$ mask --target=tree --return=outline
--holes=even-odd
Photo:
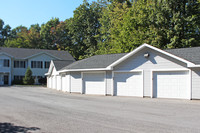
[[[100,32],[101,32],[100,35],[101,40],[98,45],[99,50],[97,52],[98,54],[115,53],[119,53],[127,51],[127,48],[125,43],[123,43],[122,38],[120,34],[124,32],[121,32],[123,24],[123,16],[127,14],[128,11],[132,4],[132,1],[126,0],[109,0],[110,4],[106,3],[109,5],[103,7],[103,14],[101,19],[100,17],[100,22],[102,26],[101,25]],[[124,49],[123,47],[124,45]]]
[[[81,59],[94,55],[97,49],[98,37],[96,36],[100,34],[99,28],[101,27],[99,20],[101,17],[102,11],[101,13],[102,8],[102,4],[97,2],[89,3],[85,0],[74,12],[74,14],[73,18],[69,19],[68,24],[69,34],[71,35],[71,39],[73,46],[72,45],[73,50],[72,55],[77,59]]]
[[[43,42],[42,43],[42,38],[40,34],[41,26],[40,28],[39,24],[34,24],[36,25],[31,25],[31,26],[28,31],[26,37],[25,35],[25,39],[26,39],[28,44],[30,47],[31,48],[42,48]]]
[[[20,26],[16,27],[16,28],[12,30],[12,34],[5,42],[5,46],[7,47],[11,47],[26,48],[30,48],[30,47],[29,43],[27,39],[28,31],[27,27],[23,26]]]
[[[4,22],[1,18],[0,20],[0,46],[4,46],[5,41],[9,38],[11,30],[11,27],[9,25],[5,25],[4,27]]]
[[[26,71],[25,76],[23,80],[23,83],[26,85],[33,85],[34,84],[34,80],[32,76],[32,72],[30,68],[28,67]]]
[[[144,43],[148,43],[162,49],[169,48],[176,48],[189,47],[200,46],[200,14],[200,3],[196,0],[176,0],[178,1],[170,0],[139,0],[135,1],[119,0],[111,0],[110,4],[103,11],[103,16],[100,20],[102,25],[101,30],[101,43],[99,43],[99,53],[114,53],[129,52],[140,45]]]
[[[41,28],[40,34],[43,40],[43,44],[42,48],[45,49],[57,49],[56,46],[56,40],[55,36],[52,35],[52,32],[54,29],[60,22],[58,18],[52,18],[52,19],[47,22],[47,23],[42,25]]]

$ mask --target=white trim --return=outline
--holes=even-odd
[[[200,65],[188,65],[188,67],[193,68],[200,68]]]
[[[81,72],[81,93],[82,95],[85,89],[84,80],[83,82],[84,78],[83,80],[83,74],[85,73]]]
[[[151,91],[150,89],[151,95],[150,97],[153,98],[153,70],[150,70],[150,75],[151,73],[150,77],[150,81],[151,87],[150,86]]]
[[[195,64],[184,59],[174,55],[162,50],[152,46],[148,44],[144,43],[144,44],[140,46],[131,52],[122,57],[107,67],[107,69],[112,69],[112,68],[128,58],[142,49],[146,47],[150,48],[161,53],[173,58],[185,63],[189,66],[191,66],[195,65]]]
[[[164,72],[164,71],[168,72],[169,70],[169,72],[178,71],[187,71],[191,69],[183,68],[178,68],[176,69],[151,69],[151,71],[154,71],[158,72],[156,71]]]
[[[132,70],[116,70],[112,72],[120,72],[118,73],[123,72],[143,72],[143,69],[136,69]]]
[[[189,94],[190,92],[189,100],[193,99],[192,98],[192,72],[193,71],[189,70],[189,89],[190,87]]]
[[[105,70],[104,76],[105,88],[105,97],[107,94],[107,74]]]
[[[111,90],[111,95],[114,96],[114,71],[112,71],[112,75],[111,84],[111,88],[112,92]]]
[[[69,69],[57,71],[59,72],[60,75],[60,73],[69,72],[83,71],[85,72],[86,71],[103,71],[110,70],[112,69],[102,68],[93,68],[95,69],[91,68],[93,69]]]
[[[49,68],[47,73],[45,73],[46,77],[47,75],[51,75],[52,71],[53,71],[53,67],[55,67],[54,62],[53,64],[53,60],[51,60]]]
[[[192,84],[191,79],[192,81],[191,70],[189,69],[152,69],[150,70],[151,72],[151,77],[150,75],[151,79],[150,81],[151,85],[151,89],[150,87],[151,91],[151,98],[153,98],[153,88],[154,90],[153,82],[154,78],[153,80],[154,77],[153,76],[154,72],[177,72],[178,71],[179,72],[184,71],[188,71],[189,81],[188,80],[189,84],[188,82],[189,86],[188,88],[189,90],[188,89],[189,96],[186,98],[190,100],[191,99],[192,89],[192,85],[191,87]]]
[[[71,93],[71,75],[69,71],[69,93]]]
[[[92,71],[92,72],[88,72],[88,71],[87,72],[81,72],[82,91],[81,94],[85,94],[85,85],[84,85],[84,73],[103,73],[104,74],[104,81],[103,82],[104,82],[105,86],[104,87],[106,87],[104,88],[105,89],[105,92],[104,95],[106,95],[107,94],[107,84],[106,84],[106,71]],[[83,91],[84,90],[84,91]],[[84,92],[84,93],[83,93]]]
[[[4,52],[0,52],[0,55],[5,55],[9,57],[13,58],[15,57]]]
[[[112,71],[112,94],[110,95],[114,96],[114,90],[115,92],[114,83],[114,79],[115,73],[122,73],[125,72],[123,73],[127,72],[131,72],[129,73],[134,72],[141,72],[142,80],[142,96],[140,97],[144,97],[144,70],[140,69],[135,69],[137,70],[133,69],[135,70],[122,70]]]

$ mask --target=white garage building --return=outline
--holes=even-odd
[[[58,71],[62,68],[74,62],[73,60],[64,60],[66,61],[60,60],[52,60],[50,64],[50,66],[48,72],[49,73],[47,79],[47,87],[50,88],[59,90],[63,90],[61,89],[66,87],[64,86],[62,86],[62,80],[64,80],[64,78],[62,78],[62,74],[61,76]],[[64,84],[64,81],[63,82]]]
[[[147,97],[158,98],[167,98],[190,99],[200,99],[200,47],[190,48],[186,48],[166,50],[161,50],[152,46],[147,44],[144,44],[129,53],[116,54],[100,55],[93,56],[89,58],[74,62],[57,71],[57,81],[55,84],[54,73],[49,71],[47,74],[48,76],[48,87],[69,92],[74,92],[84,94],[104,95],[125,96]]]

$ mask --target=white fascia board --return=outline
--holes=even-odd
[[[55,66],[52,60],[51,61],[50,66],[48,71],[48,75],[50,75],[51,74],[53,69]]]
[[[189,68],[200,68],[200,65],[188,65]]]
[[[128,58],[142,49],[146,47],[147,47],[161,53],[173,58],[185,63],[189,66],[191,65],[195,65],[195,64],[179,57],[169,53],[160,49],[145,43],[144,44],[140,46],[126,55],[122,57],[118,60],[113,63],[106,68],[112,69],[112,68]]]
[[[46,73],[43,75],[47,76],[51,74],[50,73]]]
[[[110,70],[112,69],[102,68],[96,68],[92,69],[69,69],[58,71],[58,73],[72,72],[75,71],[73,72],[82,71],[101,71]]]
[[[39,52],[41,53],[37,53],[33,55],[23,58],[24,59],[28,59],[42,54],[45,54],[49,56],[53,57],[60,60],[63,60],[59,58],[49,54],[50,53],[43,52]]]
[[[158,48],[152,46],[148,44],[144,45],[154,50],[164,54],[168,56],[178,60],[185,63],[189,66],[190,65],[195,65],[195,64],[191,62],[177,56],[167,52]]]
[[[112,69],[112,68],[120,63],[125,60],[138,51],[144,47],[144,45],[147,45],[145,44],[144,44],[140,46],[131,52],[122,57],[107,67],[107,68]]]

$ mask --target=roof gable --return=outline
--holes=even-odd
[[[148,48],[156,51],[179,61],[187,64],[187,67],[194,67],[198,65],[194,65],[198,62],[196,61],[194,62],[189,59],[190,58],[185,58],[180,54],[181,52],[179,54],[175,54],[177,53],[176,51],[174,52],[167,50],[162,50],[145,43],[132,51],[129,53],[115,54],[101,55],[97,55],[78,61],[73,63],[61,69],[60,72],[73,71],[83,71],[88,70],[86,71],[99,70],[112,70],[114,66],[119,65],[117,64],[121,63],[130,57],[133,56],[140,51],[145,48]],[[196,55],[197,57],[194,59],[200,59],[200,51],[195,53]],[[184,56],[185,51],[183,49],[182,53]],[[193,52],[189,52],[191,53],[195,54]],[[200,50],[200,46],[198,49]],[[192,54],[188,54],[190,55]],[[197,58],[198,56],[199,58]],[[187,52],[187,49],[186,50]],[[200,63],[200,60],[199,61]],[[200,65],[199,66],[200,68]]]
[[[52,60],[50,64],[50,66],[48,71],[49,72],[44,75],[51,75],[54,69],[57,71],[58,71],[64,67],[65,67],[74,62],[75,61],[69,60]]]
[[[161,53],[173,58],[185,63],[189,66],[191,66],[195,65],[195,64],[187,60],[172,54],[158,48],[157,48],[145,43],[145,44],[142,45],[132,51],[124,56],[118,60],[114,62],[106,68],[111,69],[115,66],[122,62],[128,58],[132,56],[146,47],[147,47]]]

